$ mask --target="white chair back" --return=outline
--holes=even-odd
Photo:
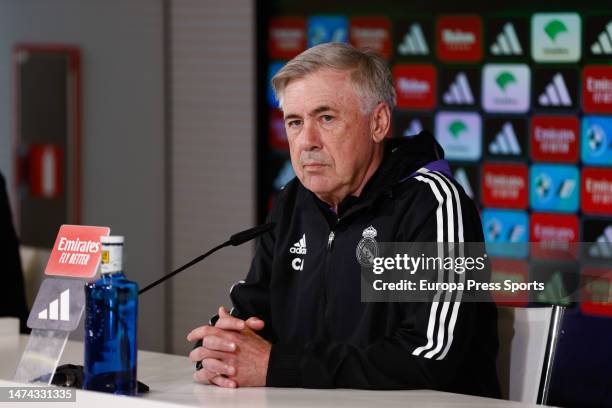
[[[498,376],[503,398],[524,403],[537,403],[538,395],[547,348],[547,343],[551,324],[552,312],[552,307],[525,308],[498,307],[498,319],[499,351],[497,363]]]

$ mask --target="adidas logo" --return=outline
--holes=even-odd
[[[512,23],[508,22],[503,27],[503,31],[499,33],[497,37],[496,42],[492,44],[490,48],[491,54],[496,55],[522,55],[523,51]]]
[[[307,254],[306,240],[305,233],[298,242],[294,243],[294,245],[290,248],[289,252],[293,254],[296,254],[303,255]]]
[[[69,321],[69,293],[71,292],[67,289],[60,293],[60,298],[54,300],[50,302],[48,307],[41,311],[38,315],[38,319],[45,320],[56,320]]]
[[[424,55],[429,54],[429,49],[424,35],[421,27],[419,23],[415,23],[410,26],[409,31],[405,35],[402,42],[398,46],[398,53],[401,55]]]
[[[465,73],[460,71],[457,75],[453,83],[451,83],[449,88],[443,96],[443,99],[446,104],[474,104],[474,97]]]
[[[455,171],[454,176],[455,180],[462,186],[465,192],[470,198],[474,198],[474,193],[470,183],[469,180],[468,176],[465,170],[465,169],[460,167]]]
[[[506,155],[520,155],[522,152],[516,136],[516,134],[512,125],[510,122],[506,122],[502,127],[501,131],[496,135],[494,140],[489,144],[489,153],[495,155],[501,154]]]
[[[539,96],[538,101],[541,106],[571,106],[572,102],[566,85],[562,75],[558,73],[553,76],[552,82],[547,85],[545,91]]]
[[[591,46],[591,52],[595,55],[612,55],[612,20],[606,26],[606,28],[599,34],[598,38]]]
[[[423,126],[420,120],[418,119],[413,119],[410,123],[408,127],[404,131],[403,136],[408,137],[416,135],[422,131],[423,130]]]
[[[589,251],[589,255],[596,258],[612,258],[612,225],[608,225],[604,230],[602,234],[598,237],[595,243],[590,247]]]
[[[571,299],[565,286],[560,272],[555,270],[550,279],[545,285],[544,290],[539,292],[537,295],[538,302],[543,303],[556,304],[568,306],[571,302]]]

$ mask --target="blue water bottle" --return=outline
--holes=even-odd
[[[85,287],[86,303],[86,312],[84,346],[84,388],[88,390],[102,391],[116,394],[135,395],[137,391],[137,321],[138,285],[126,279],[122,264],[122,257],[124,239],[120,236],[101,236],[102,256],[100,268],[101,277],[95,281],[87,283]]]

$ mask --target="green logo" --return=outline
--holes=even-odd
[[[545,25],[544,30],[550,39],[554,42],[556,38],[560,33],[567,32],[568,30],[566,26],[562,21],[555,19],[556,20],[552,20]]]
[[[512,83],[516,83],[517,82],[515,77],[511,73],[507,71],[503,71],[497,76],[495,80],[499,87],[505,92],[507,86]]]
[[[449,125],[448,129],[451,134],[454,138],[458,138],[461,132],[467,131],[467,127],[464,122],[459,120],[455,120]]]
[[[576,13],[536,13],[532,16],[531,25],[532,31],[531,42],[531,51],[533,59],[537,62],[576,62],[580,60],[582,49],[582,23],[580,15]]]

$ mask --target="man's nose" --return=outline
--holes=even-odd
[[[315,122],[307,119],[304,123],[303,131],[302,144],[302,148],[305,150],[315,150],[321,148],[321,136]]]

